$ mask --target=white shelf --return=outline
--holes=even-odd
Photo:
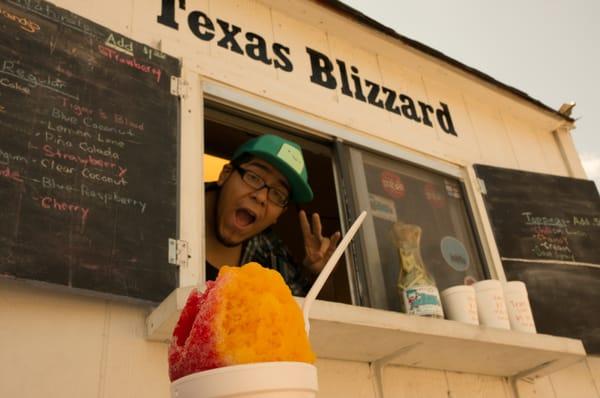
[[[311,309],[311,326],[310,339],[314,350],[319,358],[356,361],[370,363],[384,359],[388,364],[498,376],[535,377],[549,374],[583,360],[586,353],[580,340],[540,334],[533,334],[469,325],[453,321],[412,316],[399,313],[316,300]],[[148,338],[152,340],[168,341],[191,288],[180,288],[173,292],[147,319]]]

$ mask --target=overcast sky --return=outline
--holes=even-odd
[[[341,0],[347,4],[403,35],[427,45],[502,82],[521,90],[556,110],[565,102],[573,101],[577,103],[572,116],[577,119],[576,128],[573,132],[574,140],[587,175],[600,186],[600,0],[506,0],[502,1],[480,0],[427,0],[417,1],[395,0]]]

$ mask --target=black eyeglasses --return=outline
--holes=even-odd
[[[258,175],[252,171],[243,168],[238,165],[233,164],[234,169],[239,173],[243,181],[249,186],[257,191],[263,189],[265,186],[267,189],[267,196],[270,201],[276,205],[282,207],[286,207],[289,202],[289,194],[283,190],[267,185],[263,179],[263,178]]]

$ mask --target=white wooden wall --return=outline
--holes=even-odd
[[[109,398],[163,398],[169,396],[167,343],[151,342],[145,339],[145,318],[148,308],[91,297],[78,296],[67,292],[57,292],[26,283],[0,279],[0,396],[27,398],[51,397],[72,398],[88,397]],[[385,369],[383,381],[385,397],[472,398],[512,398],[510,382],[503,378],[412,368],[390,366]],[[600,358],[588,357],[587,361],[535,381],[535,383],[519,382],[520,398],[600,398]],[[320,387],[319,398],[377,398],[368,363],[319,359],[317,363]]]
[[[187,0],[187,11],[178,11],[179,32],[156,23],[160,0],[106,0],[102,2],[71,0],[56,0],[57,4],[117,31],[184,58],[185,67],[205,79],[237,89],[244,95],[263,99],[339,126],[353,134],[411,150],[436,159],[464,166],[479,162],[495,165],[562,175],[585,176],[567,130],[559,130],[561,120],[491,86],[383,35],[353,23],[311,1]],[[144,320],[152,308],[51,290],[26,283],[0,279],[0,397],[78,397],[168,397],[167,344],[146,341]],[[436,128],[426,127],[310,83],[308,77],[310,67],[305,49],[306,45],[358,67],[362,76],[430,103],[444,102],[449,105],[459,136],[453,137]],[[511,384],[503,378],[389,366],[384,373],[384,397],[458,397],[512,398]],[[284,73],[195,38],[186,26],[187,12],[201,9],[214,19],[218,17],[261,35],[270,43],[279,42],[290,46],[295,73]],[[518,383],[519,396],[525,398],[600,398],[600,358],[588,357],[587,361],[531,383]],[[320,358],[318,362],[320,389],[319,397],[376,398],[368,364]]]

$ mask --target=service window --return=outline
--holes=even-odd
[[[420,241],[421,255],[427,269],[433,277],[440,291],[451,286],[470,283],[485,278],[479,247],[473,228],[464,189],[460,180],[425,168],[357,149],[349,150],[351,184],[358,210],[366,209],[370,213],[362,228],[362,249],[360,255],[362,264],[357,269],[358,286],[362,287],[362,304],[377,308],[401,311],[402,307],[402,297],[397,286],[400,270],[400,259],[391,231],[395,223],[403,223],[418,226],[421,232]]]
[[[302,147],[305,159],[310,184],[314,194],[313,202],[299,206],[292,203],[272,228],[283,241],[295,259],[296,264],[301,264],[304,254],[303,241],[297,213],[303,208],[309,215],[317,211],[321,218],[324,236],[341,230],[340,213],[337,203],[337,185],[334,176],[333,151],[331,142],[265,119],[208,101],[205,108],[204,178],[206,182],[216,180],[223,165],[227,163],[238,146],[250,139],[262,134],[275,134],[294,141]],[[346,262],[343,258],[318,297],[323,300],[352,303]]]

